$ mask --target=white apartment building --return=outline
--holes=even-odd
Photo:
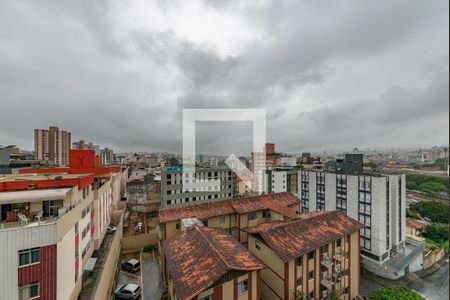
[[[314,171],[298,171],[298,193],[300,197],[303,212],[320,211],[330,211],[339,210],[346,213],[350,217],[363,223],[366,227],[360,230],[360,243],[362,257],[379,264],[387,261],[405,242],[406,215],[405,202],[406,194],[405,175],[395,175],[367,174],[353,175]]]
[[[25,299],[77,299],[82,291],[84,280],[83,273],[95,260],[90,262],[93,252],[101,247],[113,212],[120,197],[122,171],[110,168],[98,169],[99,173],[78,174],[60,173],[59,167],[54,169],[45,169],[45,174],[19,174],[0,177],[0,299],[20,300]],[[114,274],[107,274],[108,280],[112,282]],[[120,252],[120,236],[118,248],[110,251]],[[121,229],[115,233],[121,236]],[[109,286],[109,282],[103,285]],[[103,274],[100,279],[104,280]]]

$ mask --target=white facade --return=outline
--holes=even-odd
[[[388,259],[392,250],[396,251],[399,245],[403,244],[405,240],[406,217],[405,200],[406,196],[405,175],[351,175],[310,171],[299,171],[298,178],[298,193],[302,203],[302,212],[308,212],[322,210],[330,211],[339,210],[346,212],[348,216],[363,223],[366,227],[361,230],[361,254],[374,261],[381,263]]]
[[[104,237],[110,221],[110,215],[114,205],[120,198],[120,173],[114,173],[97,189],[92,189],[92,184],[79,191],[76,187],[65,189],[26,190],[18,192],[0,192],[0,204],[19,203],[15,198],[7,195],[20,195],[22,203],[30,203],[32,208],[34,203],[42,200],[42,191],[49,195],[55,194],[62,195],[62,191],[68,190],[61,198],[65,204],[72,204],[67,212],[56,217],[48,217],[40,223],[30,219],[28,224],[20,226],[15,223],[0,223],[0,299],[8,299],[15,300],[19,299],[18,273],[20,268],[19,261],[19,251],[27,249],[51,246],[56,247],[56,261],[50,262],[56,264],[56,299],[76,299],[81,289],[82,284],[81,280],[84,267],[94,250],[99,248]],[[46,268],[48,261],[40,261],[39,264]],[[76,274],[76,267],[78,263],[78,274]],[[78,235],[78,249],[76,249],[77,240]],[[41,295],[41,299],[46,296]]]

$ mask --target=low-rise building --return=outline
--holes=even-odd
[[[415,236],[419,236],[424,232],[427,225],[426,222],[417,220],[407,219],[406,222],[406,235]]]
[[[299,199],[289,192],[248,197],[198,204],[194,204],[180,207],[160,209],[159,214],[160,221],[159,230],[160,239],[163,240],[170,238],[181,231],[180,220],[188,218],[196,218],[203,222],[205,226],[221,228],[226,230],[242,243],[246,243],[248,234],[243,230],[248,227],[255,226],[261,223],[271,222],[281,220],[290,220],[298,217],[300,209]]]
[[[196,225],[163,242],[163,248],[166,256],[168,272],[168,291],[171,300],[206,300],[219,299],[260,300],[260,271],[265,265],[233,237],[222,229],[206,227]]]
[[[359,231],[364,225],[352,219],[341,212],[316,212],[302,215],[299,219],[290,221],[280,221],[262,224],[245,229],[249,233],[248,242],[248,249],[268,267],[261,271],[261,299],[280,299],[284,300],[301,299],[299,295],[304,295],[311,299],[327,299],[332,293],[336,293],[339,298],[345,300],[353,299],[359,294],[360,278],[360,256]]]

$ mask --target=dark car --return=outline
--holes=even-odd
[[[122,285],[121,285],[117,287],[114,293],[116,299],[131,299],[136,300],[134,299],[139,299],[141,293],[141,289],[139,285],[130,283]]]
[[[140,261],[135,259],[131,259],[127,261],[122,263],[121,266],[123,270],[134,273],[140,270]]]

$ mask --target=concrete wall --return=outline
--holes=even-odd
[[[137,252],[145,246],[148,245],[157,245],[158,243],[158,235],[156,231],[152,231],[151,233],[147,234],[143,234],[131,236],[123,237],[122,240],[122,250],[124,254],[130,253]]]
[[[74,229],[68,231],[62,239],[58,241],[57,246],[57,290],[57,299],[70,299],[71,294],[75,287],[75,233]],[[78,281],[81,281],[82,270],[80,265],[79,267],[79,274]],[[81,261],[81,252],[80,250],[79,255]]]
[[[109,252],[104,264],[103,269],[97,284],[95,292],[91,298],[92,299],[110,299],[114,283],[117,265],[119,259],[121,247],[122,230],[118,229],[115,234],[114,239],[111,244]],[[118,226],[122,229],[122,222]]]
[[[428,253],[424,256],[424,269],[428,269],[430,267],[435,263],[440,260],[445,256],[445,252],[443,248],[440,247]]]

